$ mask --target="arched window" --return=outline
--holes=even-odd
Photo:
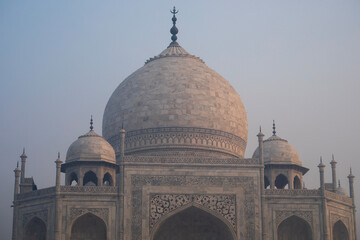
[[[46,240],[46,227],[45,223],[39,218],[35,217],[31,219],[25,226],[23,237],[23,240]]]
[[[160,222],[160,225],[154,235],[153,240],[171,240],[186,239],[207,240],[209,239],[234,240],[233,235],[230,230],[228,226],[221,220],[215,216],[199,208],[193,206],[184,210],[169,217],[162,222]]]
[[[113,186],[113,181],[112,176],[108,173],[107,172],[104,176],[103,181],[103,185],[106,186]]]
[[[270,182],[266,176],[264,176],[264,187],[265,189],[269,188],[270,184]]]
[[[98,181],[97,177],[95,173],[91,171],[88,171],[84,176],[83,181],[83,185],[86,186],[96,186],[98,185]]]
[[[278,235],[278,240],[312,240],[312,231],[310,225],[304,220],[303,219],[296,216],[291,216],[283,221],[278,227],[277,233]]]
[[[107,236],[107,234],[106,225],[102,219],[90,213],[88,213],[82,216],[81,216],[77,219],[75,221],[72,226],[71,231],[71,235],[70,240],[106,240]]]
[[[74,172],[70,174],[69,181],[69,185],[73,186],[77,186],[78,184],[78,178],[76,174],[76,172],[75,174]]]
[[[349,240],[349,235],[346,227],[342,221],[340,220],[336,222],[333,227],[333,240]]]
[[[280,174],[276,177],[275,182],[275,187],[278,189],[284,189],[288,184],[288,180],[286,176],[282,174]]]
[[[295,176],[293,182],[293,188],[296,189],[301,189],[301,182],[298,176]]]

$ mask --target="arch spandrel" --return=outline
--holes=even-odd
[[[166,217],[192,206],[195,206],[214,215],[215,215],[224,220],[225,223],[236,232],[236,226],[237,222],[236,215],[236,199],[235,195],[211,194],[201,195],[203,194],[152,194],[150,200],[150,224],[149,226],[151,231],[157,224],[157,223]]]
[[[217,236],[216,240],[233,240],[237,239],[236,232],[231,224],[222,216],[217,212],[195,203],[190,203],[168,213],[159,220],[151,231],[151,240],[161,240],[165,239],[167,240],[178,239],[180,238],[171,238],[170,234],[180,235],[179,231],[186,229],[181,229],[181,224],[188,223],[192,221],[200,223],[205,226],[199,227],[200,226],[193,227],[198,230],[192,231],[185,231],[181,235],[185,237],[180,239],[192,240],[203,240],[198,237],[201,236],[205,237],[208,230],[214,229],[221,230],[210,234]],[[173,226],[176,226],[177,230],[174,231]],[[198,236],[194,238],[188,236]],[[204,218],[200,221],[196,221],[202,218]],[[188,216],[184,218],[184,214]],[[173,224],[178,222],[180,224]],[[207,219],[210,222],[206,222]],[[177,220],[176,218],[181,218]]]

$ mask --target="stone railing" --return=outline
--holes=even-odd
[[[325,197],[329,200],[333,200],[338,201],[351,205],[353,204],[353,202],[351,198],[347,196],[341,195],[340,194],[325,190]]]
[[[61,193],[116,193],[118,192],[118,188],[113,186],[61,186]]]
[[[118,192],[118,188],[113,186],[60,186],[60,192],[63,193],[97,193],[101,194],[112,193],[116,193]],[[56,187],[48,187],[50,188],[46,188],[29,192],[22,193],[17,195],[16,200],[24,200],[33,198],[38,197],[42,197],[46,195],[55,194],[56,192]]]
[[[39,189],[41,190],[36,190],[28,192],[18,194],[16,199],[19,200],[29,199],[30,198],[43,196],[55,193],[56,189],[55,187],[48,187],[50,188]]]
[[[292,190],[286,189],[265,189],[265,195],[270,196],[274,196],[278,195],[283,196],[297,196],[301,197],[303,196],[305,197],[320,196],[320,191],[317,189],[290,189]]]

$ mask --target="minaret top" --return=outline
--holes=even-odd
[[[331,163],[330,161],[331,165],[334,165],[338,162],[335,161],[334,154],[332,154],[332,159]]]
[[[321,170],[322,169],[325,168],[325,164],[324,166],[322,159],[322,156],[320,156],[320,162],[318,166]]]
[[[175,15],[178,13],[178,9],[177,11],[174,5],[173,10],[170,10],[170,11],[173,15],[172,19],[173,25],[171,29],[170,30],[171,35],[172,33],[171,41],[172,39],[172,43],[169,45],[176,44],[177,44],[176,39],[177,41],[177,37],[176,35],[178,32],[178,28],[177,30],[176,23],[177,19]]]
[[[25,152],[25,146],[23,149],[23,152],[21,156],[19,157],[22,158],[27,158],[27,156]]]

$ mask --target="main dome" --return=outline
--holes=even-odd
[[[176,153],[197,150],[207,155],[211,152],[240,157],[244,156],[247,139],[247,120],[245,108],[239,96],[227,80],[211,69],[200,59],[187,53],[178,43],[174,42],[159,55],[148,60],[145,65],[126,78],[115,90],[109,100],[105,109],[103,119],[103,135],[118,153],[119,149],[120,130],[123,126],[126,131],[125,149],[126,153],[137,153],[145,151],[158,154],[165,151],[169,154],[176,149]]]

